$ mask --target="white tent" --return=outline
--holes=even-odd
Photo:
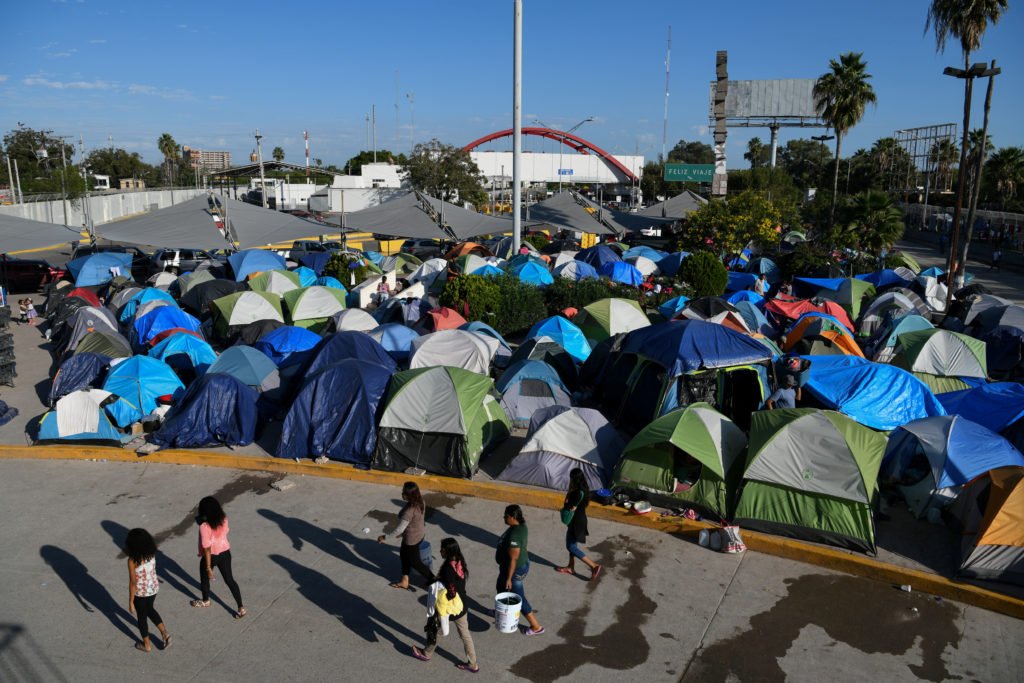
[[[500,344],[497,340],[489,336],[464,330],[450,329],[425,335],[413,340],[410,362],[410,369],[440,366],[457,367],[484,375],[488,374],[492,362]]]

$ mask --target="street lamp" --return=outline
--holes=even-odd
[[[964,118],[959,165],[958,184],[950,245],[950,252],[948,257],[946,307],[948,311],[953,292],[956,287],[954,282],[950,282],[948,278],[951,274],[958,273],[962,264],[958,264],[956,256],[959,244],[960,230],[960,220],[962,211],[963,197],[967,177],[966,164],[970,126],[970,113],[974,78],[993,76],[1001,71],[997,68],[989,69],[985,63],[976,63],[966,70],[954,67],[946,67],[942,74],[965,80]]]
[[[811,136],[811,139],[820,143],[823,144],[828,141],[835,139],[835,135],[823,135],[819,136]],[[847,189],[848,191],[848,184]],[[838,164],[838,158],[837,161]]]

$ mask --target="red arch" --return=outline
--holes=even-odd
[[[559,141],[569,146],[580,154],[587,154],[591,151],[623,174],[630,180],[638,181],[637,177],[627,167],[606,151],[584,139],[567,132],[541,127],[525,127],[521,129],[523,135],[531,135]],[[513,135],[513,129],[506,129],[482,137],[470,143],[464,147],[464,151],[469,151],[481,145],[496,139]]]

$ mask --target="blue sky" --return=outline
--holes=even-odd
[[[9,3],[3,12],[5,44],[0,59],[0,130],[7,131],[19,123],[84,138],[87,149],[115,143],[158,163],[157,136],[169,131],[180,144],[231,151],[239,163],[253,150],[256,127],[264,136],[264,152],[282,145],[288,160],[302,163],[302,130],[311,131],[311,156],[339,165],[366,145],[366,114],[376,105],[378,147],[408,151],[412,142],[433,138],[459,145],[511,125],[512,0],[392,0],[388,2],[174,2],[83,0],[35,0]],[[524,126],[537,116],[551,126],[566,128],[591,115],[596,118],[578,133],[609,151],[654,157],[661,151],[666,30],[673,26],[669,148],[679,139],[712,141],[707,129],[708,83],[713,79],[715,50],[728,49],[731,79],[815,78],[827,69],[828,60],[850,50],[863,52],[879,100],[843,144],[846,153],[899,129],[962,120],[961,82],[941,75],[942,67],[963,62],[957,45],[937,55],[932,34],[924,34],[927,0],[863,0],[859,3],[734,0],[728,3],[664,1],[524,0]],[[1004,72],[996,81],[991,130],[995,146],[1024,145],[1024,11],[1014,5],[999,24],[989,29],[974,62],[996,58]],[[768,130],[733,130],[729,138],[730,168],[748,167],[741,154],[752,134],[768,139]],[[552,142],[533,141],[527,148],[553,150]],[[781,141],[803,135],[794,129],[781,132]],[[983,95],[974,108],[979,128]]]

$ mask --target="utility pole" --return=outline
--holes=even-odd
[[[79,143],[80,165],[80,171],[85,187],[85,195],[82,204],[82,224],[84,229],[91,234],[91,230],[89,216],[89,185],[87,169],[85,165],[84,138],[80,133]]]
[[[310,169],[309,146],[309,140],[308,131],[304,131],[305,153],[305,161],[306,169],[307,183],[310,175]]]
[[[17,196],[15,188],[13,171],[12,170],[11,159],[9,154],[5,154],[6,161],[11,195],[12,197],[12,204],[18,203],[17,200]]]
[[[64,225],[68,227],[67,187],[66,182],[67,165],[66,162],[66,150],[64,140],[66,136],[57,136],[61,146],[62,168],[61,182],[62,190],[62,202],[64,217]]]
[[[962,286],[961,282],[965,277],[968,251],[972,237],[976,210],[980,192],[980,187],[985,159],[985,151],[991,103],[994,85],[994,78],[1001,73],[1001,68],[996,67],[996,60],[991,60],[990,68],[986,72],[988,82],[984,107],[982,134],[981,144],[977,154],[976,167],[973,176],[973,183],[966,221],[966,229],[963,247],[956,273],[956,279],[958,286]]]
[[[671,24],[668,28],[667,49],[665,62],[666,70],[664,105],[663,132],[662,157],[662,164],[666,163],[667,159],[667,131],[669,110],[670,82],[671,35]]]
[[[522,81],[521,77],[522,57],[522,0],[514,0],[514,35],[513,68],[513,193],[512,201],[513,219],[513,239],[512,256],[518,253],[521,243],[522,216],[520,207],[521,197],[521,166],[522,144],[521,116],[522,112],[521,99]]]
[[[372,116],[373,158],[373,163],[377,163],[377,142],[376,127],[375,104],[373,104],[371,111]]]
[[[415,113],[414,106],[415,98],[414,93],[410,92],[405,95],[409,103],[410,109],[411,130],[410,137],[410,153],[413,152],[415,145]]]
[[[261,136],[258,129],[256,129],[255,136],[257,147],[257,156],[259,167],[261,186],[262,207],[266,209],[268,205],[263,160],[261,146],[261,140],[263,136]]]
[[[365,117],[366,137],[366,144],[364,150],[370,150],[370,115],[368,112]]]
[[[17,159],[13,159],[14,167],[14,174],[15,180],[17,187],[17,192],[18,196],[19,204],[24,204],[24,198],[20,183],[20,175],[17,163]]]

